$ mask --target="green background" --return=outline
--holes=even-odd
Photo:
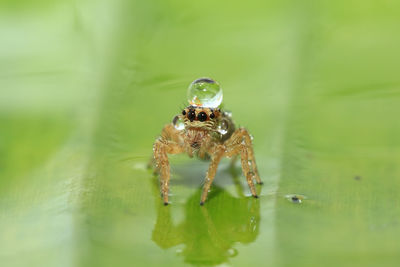
[[[180,1],[176,0],[126,1],[85,0],[79,1],[26,1],[2,0],[0,5],[0,261],[2,266],[154,266],[211,265],[254,266],[398,266],[400,259],[400,125],[398,119],[400,112],[400,3],[392,0],[306,1]],[[229,170],[229,161],[222,161],[208,201],[203,208],[198,205],[207,163],[182,156],[172,157],[171,206],[164,207],[160,199],[157,180],[145,167],[152,152],[152,144],[162,129],[186,105],[186,88],[195,78],[209,76],[219,81],[224,91],[224,106],[233,112],[234,120],[253,134],[255,152],[264,186],[258,188],[261,199],[252,199],[239,165]],[[298,193],[306,197],[301,204],[292,203],[284,196]]]

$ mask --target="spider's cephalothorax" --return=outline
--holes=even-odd
[[[153,151],[154,152],[153,159],[157,171],[160,175],[160,184],[165,206],[168,204],[168,195],[170,175],[170,168],[167,154],[187,153],[190,157],[197,156],[203,159],[210,159],[211,161],[206,177],[202,195],[200,202],[201,206],[206,201],[207,195],[216,173],[218,165],[222,157],[233,157],[240,154],[243,173],[246,177],[250,189],[253,196],[257,198],[257,196],[253,180],[254,178],[258,184],[262,183],[259,176],[256,164],[252,146],[251,136],[245,128],[240,128],[236,129],[231,117],[230,113],[224,112],[218,107],[222,100],[222,92],[218,84],[213,80],[206,78],[202,78],[193,82],[189,88],[189,102],[191,105],[183,109],[180,115],[175,116],[173,122],[165,126],[160,136],[154,144]]]

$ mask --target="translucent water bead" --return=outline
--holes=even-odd
[[[181,116],[176,116],[174,117],[172,122],[175,128],[175,129],[179,130],[183,130],[185,126],[184,125],[184,120],[179,117]]]
[[[222,90],[219,84],[215,81],[211,79],[207,78],[201,78],[196,80],[191,83],[188,89],[187,96],[189,104],[193,106],[198,106],[205,107],[216,108],[222,103],[223,95]]]

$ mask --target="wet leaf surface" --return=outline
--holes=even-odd
[[[41,2],[35,8],[23,1],[17,4],[5,0],[0,18],[0,59],[0,258],[3,266],[179,266],[183,265],[286,266],[395,266],[399,263],[400,207],[398,191],[400,184],[400,125],[397,121],[400,100],[398,15],[399,5],[392,1],[332,1],[292,3],[279,1],[253,1],[233,4],[225,2],[205,1],[188,4],[180,1],[119,1]],[[257,187],[261,198],[252,198],[239,166],[230,167],[228,160],[222,162],[207,202],[200,208],[199,200],[207,163],[182,156],[172,157],[171,206],[162,205],[156,177],[146,167],[152,152],[152,144],[164,125],[172,120],[186,104],[186,89],[192,80],[208,75],[219,82],[224,92],[224,108],[232,112],[237,123],[248,128],[254,137],[254,147],[263,185]]]

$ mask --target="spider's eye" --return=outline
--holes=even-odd
[[[182,112],[182,115],[186,115],[186,111],[184,109]]]
[[[213,113],[211,113],[210,116],[211,119],[214,119],[215,118],[215,114]]]
[[[206,121],[207,119],[207,114],[204,112],[200,112],[197,117],[199,121]]]
[[[192,122],[196,117],[195,111],[194,110],[190,110],[187,115],[188,119]]]

